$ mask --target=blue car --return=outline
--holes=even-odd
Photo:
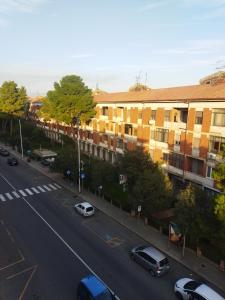
[[[80,300],[119,300],[119,298],[99,279],[95,276],[94,275],[90,275],[80,280],[77,290],[77,299]]]

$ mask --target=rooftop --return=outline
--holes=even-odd
[[[201,101],[218,100],[225,101],[225,83],[219,83],[221,84],[212,85],[208,84],[177,87],[167,88],[153,89],[145,91],[129,92],[108,93],[108,94],[95,95],[94,98],[95,102],[99,103],[132,102],[145,102],[160,101],[164,102],[171,101]]]

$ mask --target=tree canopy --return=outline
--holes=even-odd
[[[172,187],[168,182],[165,175],[162,172],[158,165],[151,160],[150,155],[144,152],[143,149],[139,149],[127,152],[121,159],[119,165],[121,173],[127,176],[127,182],[129,198],[133,205],[134,210],[137,205],[142,205],[146,215],[171,207],[171,199]]]
[[[74,117],[79,117],[81,122],[86,122],[96,114],[94,109],[95,105],[93,101],[92,91],[84,84],[82,79],[78,76],[74,75],[67,75],[61,79],[59,83],[57,82],[54,83],[54,90],[48,91],[47,96],[43,101],[43,105],[40,111],[40,116],[49,119],[54,119],[59,122],[64,122],[70,125]]]
[[[18,88],[17,84],[13,81],[5,81],[0,88],[0,111],[7,114],[11,117],[15,116],[18,117],[22,116],[24,114],[25,106],[27,102],[27,96],[26,91],[24,87]]]

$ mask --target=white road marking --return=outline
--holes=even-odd
[[[5,201],[6,201],[5,197],[1,194],[0,195],[0,200],[4,202]]]
[[[12,191],[12,195],[13,193],[16,198],[20,198],[20,196],[16,191]]]
[[[46,190],[51,191],[51,190],[47,185],[43,185],[43,186]]]
[[[56,183],[53,184],[58,188],[61,189],[61,186]]]
[[[9,200],[12,200],[13,198],[10,193],[5,193],[6,197],[7,196]]]
[[[31,190],[32,190],[36,193],[39,194],[40,192],[34,187],[32,187]]]
[[[42,187],[38,186],[36,187],[42,192],[46,192]]]
[[[57,190],[57,188],[51,184],[48,184],[48,186],[50,186],[53,190]]]
[[[23,190],[19,190],[19,192],[20,192],[22,196],[26,197],[27,196],[25,192]]]
[[[33,195],[33,191],[32,193],[28,188],[24,190],[30,195]]]
[[[100,280],[102,281],[102,280],[94,271],[79,255],[62,237],[42,216],[25,198],[22,198],[24,201],[31,209],[46,225],[59,239],[70,251],[73,255],[79,259],[82,264],[94,275]],[[4,179],[10,186],[14,190],[16,190],[14,186],[6,179],[4,175],[1,174],[1,175]],[[117,295],[117,299],[120,300],[118,296]],[[112,291],[107,285],[106,285],[110,290],[111,291]]]

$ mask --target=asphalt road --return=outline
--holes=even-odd
[[[13,251],[18,251],[10,256],[19,256],[13,266],[10,262],[2,271],[0,266],[0,300],[30,300],[34,299],[43,300],[68,300],[76,299],[76,288],[80,278],[94,271],[122,300],[176,299],[173,290],[174,283],[178,278],[190,276],[190,271],[170,258],[171,271],[167,274],[160,278],[152,278],[148,272],[143,269],[129,258],[128,251],[132,246],[146,243],[137,236],[99,211],[93,217],[85,219],[78,215],[71,207],[71,203],[78,201],[71,192],[61,188],[52,181],[21,161],[19,166],[11,167],[6,164],[6,159],[0,156],[0,193],[4,198],[0,198],[0,219],[4,224],[14,241]],[[22,197],[23,193],[27,195]]]

